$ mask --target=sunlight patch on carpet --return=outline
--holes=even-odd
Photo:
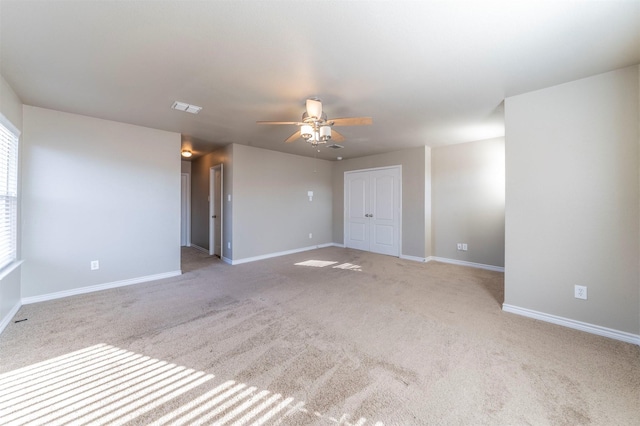
[[[362,271],[362,270],[361,266],[348,263],[344,263],[333,267],[335,269],[341,269],[357,271]]]
[[[302,266],[321,267],[319,268],[324,267],[332,265],[337,263],[339,262],[331,261],[312,260],[309,260],[301,262],[294,264],[297,266]]]
[[[310,260],[300,262],[294,264],[297,266],[305,266],[316,267],[320,268],[330,266],[336,264],[340,262],[334,261]],[[335,269],[340,269],[358,271],[362,271],[361,266],[348,263],[343,263],[339,265],[331,266]]]
[[[59,425],[64,424],[121,425],[145,415],[150,424],[159,425],[199,424],[212,422],[238,426],[251,425],[280,424],[288,417],[296,415],[312,415],[330,423],[352,426],[366,425],[367,419],[362,417],[351,423],[346,413],[339,419],[306,410],[304,402],[265,390],[228,380],[207,391],[201,390],[198,396],[174,409],[175,399],[190,391],[196,392],[214,379],[214,375],[155,359],[105,344],[100,344],[0,375],[0,417],[3,425]],[[157,408],[159,418],[152,417]],[[375,426],[384,426],[380,421]]]

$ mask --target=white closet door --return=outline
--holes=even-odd
[[[345,234],[345,245],[350,248],[354,248],[364,250],[369,250],[370,229],[369,224],[368,212],[369,206],[369,198],[368,194],[369,190],[369,177],[367,173],[350,173],[345,175],[345,213],[346,217]]]
[[[401,207],[400,203],[401,173],[400,167],[388,168],[345,173],[345,247],[358,249],[396,256],[400,255],[399,243],[400,239],[400,221]]]
[[[370,251],[378,253],[399,256],[399,209],[400,205],[399,182],[399,170],[395,168],[389,169],[378,170],[370,172],[370,195],[371,199],[370,206]]]

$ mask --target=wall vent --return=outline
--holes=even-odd
[[[337,149],[345,148],[344,147],[344,146],[337,144],[331,144],[333,145],[328,145],[328,148]]]

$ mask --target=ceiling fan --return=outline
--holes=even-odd
[[[358,117],[327,119],[326,113],[322,111],[322,103],[319,99],[313,98],[306,99],[306,110],[302,115],[302,120],[298,122],[262,121],[257,121],[257,124],[280,125],[296,125],[301,128],[284,141],[290,143],[301,137],[315,147],[319,144],[326,144],[330,139],[340,142],[345,139],[343,135],[331,128],[334,126],[349,126],[372,125],[372,117]]]

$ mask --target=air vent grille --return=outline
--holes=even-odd
[[[328,145],[328,148],[337,149],[345,148],[344,147],[344,146],[337,144],[331,144],[333,145]]]
[[[172,109],[176,109],[177,110],[194,114],[198,114],[202,109],[202,107],[197,106],[181,102],[176,101],[172,106]]]

